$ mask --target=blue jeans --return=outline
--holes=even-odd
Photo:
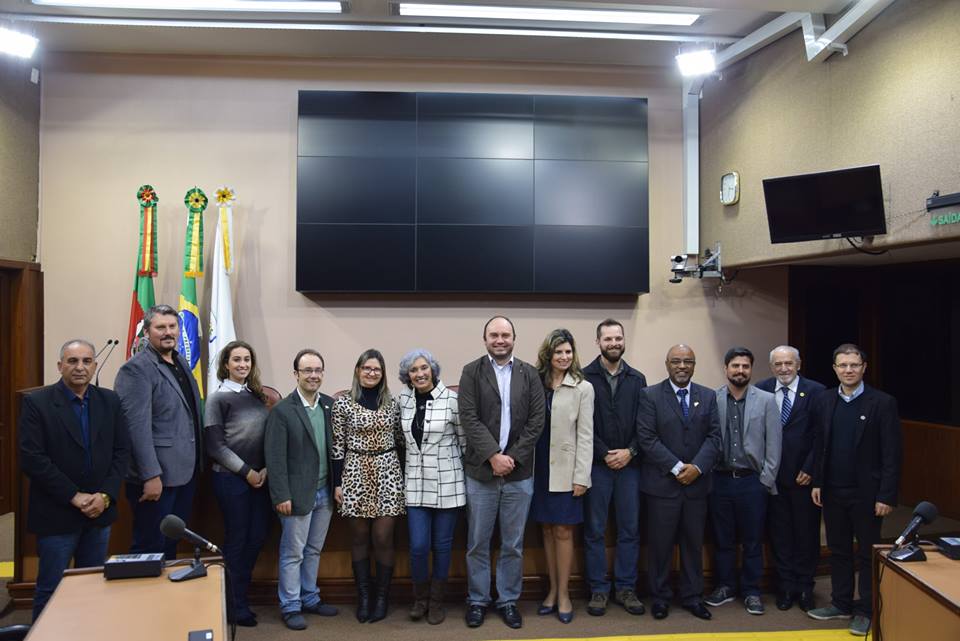
[[[533,478],[510,482],[499,477],[489,481],[478,481],[468,476],[466,480],[467,499],[468,535],[466,555],[468,579],[468,603],[485,606],[491,603],[490,544],[495,524],[499,516],[501,547],[496,569],[497,608],[516,603],[521,593],[523,569],[523,536],[533,491]]]
[[[738,540],[742,548],[742,563],[740,577],[740,596],[760,596],[759,582],[763,572],[762,537],[768,498],[768,492],[756,473],[739,479],[722,473],[715,473],[713,481],[713,489],[708,499],[709,511],[713,527],[715,547],[715,566],[714,571],[715,585],[723,585],[736,589],[737,585],[735,580],[736,548]]]
[[[269,492],[266,486],[258,489],[254,488],[242,477],[229,471],[219,471],[212,474],[213,489],[224,518],[224,534],[223,555],[230,574],[230,590],[228,594],[228,610],[231,620],[249,618],[252,614],[249,607],[247,594],[253,570],[267,534],[272,513]]]
[[[64,571],[68,568],[72,558],[76,568],[102,566],[106,558],[110,534],[110,526],[104,527],[88,527],[70,534],[38,536],[36,542],[39,559],[39,563],[33,605],[33,620],[36,620],[60,582]]]
[[[412,580],[416,583],[426,583],[429,579],[429,552],[433,549],[433,578],[445,580],[448,576],[454,532],[460,508],[441,509],[407,506],[407,515],[410,543],[410,560]]]
[[[164,486],[161,495],[157,501],[138,501],[143,491],[143,483],[125,482],[127,497],[131,504],[133,515],[132,538],[130,553],[164,553],[166,559],[170,560],[175,559],[178,541],[165,537],[160,531],[159,526],[162,519],[169,514],[174,514],[180,518],[190,527],[189,520],[191,513],[196,484],[196,473],[186,485],[172,487]]]
[[[278,594],[282,613],[299,612],[302,606],[312,607],[321,601],[317,585],[317,578],[320,554],[327,534],[332,514],[332,504],[328,487],[323,487],[317,491],[314,506],[311,512],[305,515],[280,516],[282,530],[279,551]]]
[[[605,536],[611,500],[614,508],[617,536],[614,561],[614,584],[616,590],[636,589],[639,552],[639,514],[640,510],[639,467],[629,465],[619,470],[613,470],[603,464],[594,464],[591,475],[592,486],[585,496],[585,510],[584,533],[586,574],[591,593],[610,593],[610,581],[607,575],[607,561]]]

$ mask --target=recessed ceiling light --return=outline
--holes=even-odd
[[[710,50],[699,50],[685,53],[675,56],[682,76],[695,76],[708,74],[716,70],[716,61],[714,51]]]
[[[447,4],[428,4],[399,2],[398,9],[400,16],[518,20],[563,21],[678,26],[690,26],[699,18],[699,14],[637,11],[571,9]]]
[[[205,0],[30,0],[36,5],[84,8],[132,9],[179,11],[183,10],[216,11],[283,12],[321,13],[342,13],[342,7],[340,1],[326,0]]]
[[[32,57],[38,43],[36,38],[26,34],[0,27],[0,52],[24,58],[28,58]]]

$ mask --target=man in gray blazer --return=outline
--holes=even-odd
[[[466,558],[468,577],[468,605],[465,619],[469,627],[481,626],[490,600],[490,543],[495,522],[499,516],[501,545],[496,574],[497,594],[496,606],[506,625],[514,629],[522,627],[522,619],[516,604],[521,592],[523,535],[533,491],[533,462],[535,445],[544,425],[544,395],[543,384],[535,368],[513,356],[515,334],[512,322],[507,317],[497,316],[485,323],[483,335],[488,354],[464,366],[459,387],[459,412],[467,443],[464,461],[466,476],[468,535]]]
[[[709,606],[716,607],[734,600],[736,593],[735,565],[737,542],[742,546],[742,563],[740,575],[740,591],[747,613],[762,616],[764,610],[759,583],[763,570],[762,539],[768,496],[777,492],[776,481],[780,462],[782,434],[776,400],[772,393],[762,391],[750,384],[754,359],[752,352],[744,347],[735,347],[728,350],[724,358],[727,383],[716,391],[722,438],[722,452],[714,472],[714,485],[708,501],[715,541],[715,590],[704,600]]]
[[[640,489],[645,494],[648,508],[648,568],[653,618],[667,618],[672,595],[669,579],[674,543],[680,543],[681,574],[679,589],[682,606],[698,618],[711,619],[711,614],[703,603],[702,546],[707,513],[707,495],[711,487],[712,471],[721,447],[718,412],[715,391],[691,382],[696,362],[694,351],[687,345],[674,345],[667,353],[666,364],[668,379],[642,390],[637,418],[637,440],[642,451]]]
[[[187,362],[176,350],[180,324],[177,310],[167,305],[156,305],[148,310],[143,319],[148,343],[119,369],[115,384],[129,428],[132,457],[126,479],[126,494],[132,505],[133,519],[131,553],[165,553],[167,559],[175,559],[177,541],[164,537],[159,530],[160,520],[171,512],[187,522],[190,516],[198,471],[202,470],[202,453],[200,392]]]
[[[273,407],[268,417],[265,432],[264,450],[271,501],[279,515],[282,529],[279,554],[278,590],[282,619],[287,627],[294,630],[303,630],[308,626],[301,612],[329,616],[337,615],[338,609],[322,602],[317,587],[319,557],[325,541],[333,511],[333,489],[336,474],[331,457],[332,429],[331,414],[332,398],[319,392],[324,372],[324,359],[315,349],[303,349],[295,356],[293,364],[297,388]]]

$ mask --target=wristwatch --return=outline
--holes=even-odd
[[[637,449],[632,446],[628,448],[629,454],[630,452],[631,457],[636,457],[638,453]]]
[[[101,492],[100,495],[102,497],[104,504],[104,510],[108,509],[110,507],[111,501],[110,497],[108,494]]]

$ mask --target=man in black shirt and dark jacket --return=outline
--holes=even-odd
[[[605,613],[610,590],[610,582],[607,572],[605,533],[611,501],[614,505],[617,525],[617,540],[614,561],[614,600],[632,614],[644,614],[644,606],[635,594],[639,548],[639,467],[636,419],[641,390],[647,386],[645,376],[628,365],[622,358],[625,347],[624,331],[621,323],[613,319],[606,319],[597,326],[597,344],[601,353],[594,361],[584,368],[584,375],[595,389],[592,486],[585,499],[585,550],[586,572],[591,594],[587,609],[589,614],[599,616]]]
[[[833,366],[840,382],[837,392],[828,389],[815,399],[813,412],[816,429],[814,448],[815,456],[812,495],[813,502],[822,507],[827,540],[831,555],[832,604],[811,610],[807,614],[817,620],[853,618],[849,632],[864,637],[869,631],[872,613],[871,556],[872,546],[880,541],[882,518],[891,512],[897,501],[902,449],[901,429],[896,399],[864,384],[863,379],[867,364],[864,352],[854,344],[843,344],[833,351]],[[853,538],[858,542],[859,600],[854,601],[854,575]]]

